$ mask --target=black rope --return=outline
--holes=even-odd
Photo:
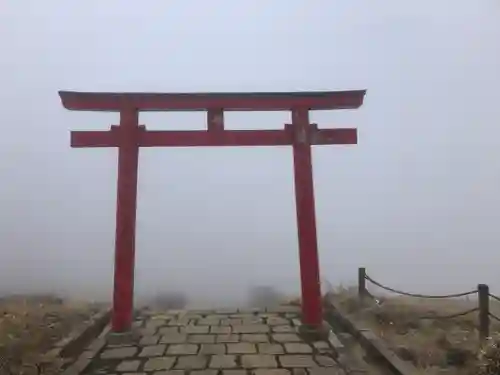
[[[418,318],[419,320],[436,319],[451,319],[469,314],[478,311],[479,309],[480,308],[476,307],[465,311],[457,313],[446,315],[435,315],[423,316]]]
[[[497,296],[490,293],[489,296],[490,297],[499,302],[500,302],[500,297]]]
[[[500,322],[500,318],[490,312],[488,313],[490,317],[499,322]]]
[[[377,282],[367,275],[365,275],[365,278],[372,283],[377,286],[388,291],[398,294],[410,297],[430,299],[435,299],[456,298],[474,294],[477,293],[477,290],[474,290],[466,292],[446,295],[427,295],[411,293],[406,292],[391,288]]]

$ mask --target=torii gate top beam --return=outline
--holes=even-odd
[[[284,111],[299,107],[305,109],[316,110],[355,109],[362,105],[366,90],[353,90],[349,91],[285,92],[228,93],[107,93],[58,91],[63,105],[67,110],[90,111],[121,111],[124,107],[133,108],[139,111],[203,111],[216,108],[226,111]]]

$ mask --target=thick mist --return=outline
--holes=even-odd
[[[0,293],[55,292],[82,298],[109,300],[112,290],[117,151],[113,149],[70,149],[69,130],[106,129],[119,120],[117,114],[70,112],[62,109],[57,90],[106,91],[271,91],[369,89],[362,109],[355,111],[314,112],[311,119],[322,127],[358,126],[358,146],[321,146],[314,149],[314,170],[322,278],[335,285],[355,283],[357,266],[365,265],[371,275],[386,283],[405,290],[432,293],[459,291],[487,282],[494,292],[500,290],[498,271],[500,240],[500,183],[499,120],[500,4],[493,0],[394,1],[301,1],[297,0],[209,1],[194,0],[133,2],[88,0],[84,2],[5,0],[0,13],[0,112],[2,116],[0,144]],[[145,149],[140,151],[136,283],[137,296],[144,297],[166,291],[184,291],[195,305],[242,304],[250,286],[270,285],[291,296],[300,292],[291,148],[255,148]],[[205,125],[204,113],[142,113],[140,121],[152,129],[202,129]],[[228,128],[280,128],[290,119],[287,113],[230,113],[226,118]]]

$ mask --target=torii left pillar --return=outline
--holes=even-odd
[[[120,113],[120,124],[107,131],[71,131],[71,147],[115,147],[119,148],[115,254],[115,266],[112,327],[114,333],[127,332],[131,328],[133,308],[138,159],[139,147],[189,147],[212,146],[277,146],[290,145],[293,149],[294,172],[302,299],[302,322],[304,327],[313,331],[322,327],[322,312],[312,166],[311,146],[330,144],[357,144],[357,132],[355,128],[320,129],[309,121],[309,110],[354,109],[362,106],[365,90],[331,92],[259,93],[202,93],[184,94],[128,93],[92,93],[60,92],[64,107],[73,110],[100,111],[114,111]],[[197,131],[149,131],[139,123],[139,111],[207,111],[207,130]],[[291,111],[292,122],[280,130],[224,130],[224,111]]]
[[[117,193],[116,220],[115,251],[115,263],[113,305],[112,327],[114,332],[121,332],[129,330],[132,321],[135,271],[135,248],[137,193],[138,163],[139,149],[137,132],[139,131],[138,112],[134,107],[123,109],[120,113],[120,125],[118,153],[118,170]]]

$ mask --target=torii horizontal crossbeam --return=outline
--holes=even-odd
[[[314,110],[355,109],[362,105],[366,90],[352,90],[346,91],[287,92],[225,93],[104,93],[59,91],[63,106],[70,110],[97,111],[119,111],[125,107],[134,108],[139,111],[204,111],[209,108],[222,108],[226,111],[283,111],[298,107]]]
[[[148,131],[143,128],[138,128],[137,146],[141,147],[190,147],[213,146],[275,146],[292,145],[294,141],[293,133],[290,128],[283,130],[226,130],[218,132],[198,131]],[[87,147],[120,147],[119,127],[115,127],[108,131],[71,131],[71,146],[76,148]],[[341,144],[357,144],[357,128],[318,129],[311,126],[310,145]]]

